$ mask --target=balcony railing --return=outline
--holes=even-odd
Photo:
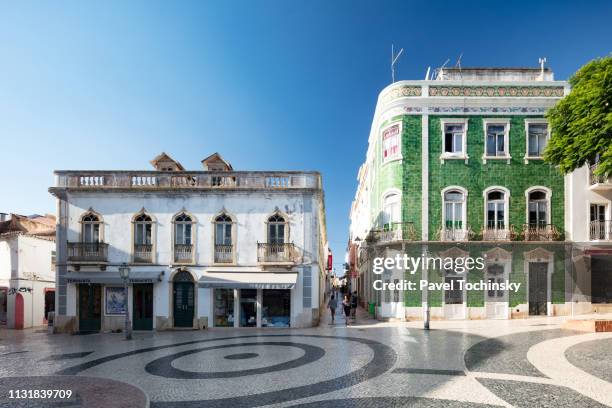
[[[604,184],[612,186],[612,176],[608,175],[596,175],[595,172],[598,166],[599,165],[596,164],[589,166],[589,177],[590,185],[592,186],[598,184]]]
[[[590,221],[590,240],[612,240],[612,220],[607,220],[603,221]]]
[[[103,242],[94,242],[90,243],[78,242],[68,242],[67,247],[67,258],[68,262],[107,262],[108,252],[108,244]]]
[[[463,228],[455,228],[443,227],[440,231],[440,241],[468,241],[470,236],[470,230]]]
[[[373,236],[374,240],[381,243],[406,240],[413,241],[418,239],[417,233],[413,222],[408,222],[402,223],[398,222],[389,225],[381,230],[373,230]]]
[[[153,259],[152,255],[152,251],[153,245],[151,244],[135,244],[134,247],[134,255],[133,253],[134,262],[141,263],[151,263]]]
[[[272,243],[257,243],[258,255],[258,262],[263,263],[288,263],[295,262],[295,248],[293,243],[284,243],[280,244]]]
[[[142,190],[164,190],[187,189],[193,190],[214,189],[275,190],[308,189],[322,189],[320,173],[312,172],[214,172],[209,171],[187,172],[127,171],[56,171],[56,183],[51,192],[66,188],[74,189],[95,190],[129,189]]]
[[[189,244],[174,244],[174,262],[179,263],[193,263],[193,245]]]
[[[232,263],[234,258],[233,257],[233,245],[225,245],[215,244],[214,259],[215,263]]]
[[[514,239],[514,233],[512,227],[507,228],[503,228],[493,227],[487,226],[482,229],[482,237],[483,241],[508,241]]]
[[[523,224],[523,237],[525,241],[555,241],[561,239],[561,234],[554,225],[550,224]]]

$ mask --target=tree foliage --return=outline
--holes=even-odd
[[[562,173],[567,173],[588,163],[594,163],[598,159],[598,164],[596,174],[612,176],[612,57],[608,57],[593,60],[582,67],[570,78],[571,92],[547,112],[546,116],[551,127],[551,138],[545,150],[544,158],[547,162],[557,165]]]

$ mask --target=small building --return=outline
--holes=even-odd
[[[15,329],[21,329],[46,325],[49,312],[54,311],[55,297],[55,267],[54,263],[55,249],[55,217],[51,215],[40,216],[40,215],[25,216],[14,214],[9,215],[2,213],[0,217],[0,326]]]
[[[315,172],[234,171],[231,165],[216,153],[202,160],[203,171],[187,171],[165,152],[151,161],[153,171],[56,171],[56,185],[49,190],[58,200],[57,282],[58,286],[56,329],[60,331],[104,331],[122,329],[127,306],[135,330],[163,330],[175,328],[233,327],[308,327],[318,324],[325,283],[325,252],[326,234],[321,176]],[[130,268],[127,297],[118,271],[121,266]]]
[[[602,313],[612,312],[612,177],[599,176],[594,174],[598,163],[593,163],[577,169],[565,177],[566,195],[566,215],[565,222],[568,239],[572,240],[574,249],[572,254],[574,270],[572,276],[573,310],[574,314],[595,312]]]

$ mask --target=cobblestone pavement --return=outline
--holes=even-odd
[[[379,324],[360,315],[356,324],[346,327],[342,317],[330,326],[328,315],[317,329],[219,329],[152,333],[136,332],[132,341],[124,341],[122,334],[49,335],[41,331],[0,331],[0,377],[11,377],[0,379],[0,407],[136,407],[149,405],[156,408],[191,407],[251,407],[262,406],[295,407],[491,407],[496,406],[537,407],[589,407],[612,406],[612,360],[612,333],[583,333],[561,330],[560,319],[548,318],[516,321],[432,322],[432,331],[423,331],[418,323]],[[11,390],[50,389],[72,389],[72,398],[24,400],[9,398]]]

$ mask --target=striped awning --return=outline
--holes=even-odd
[[[268,272],[207,272],[198,281],[199,287],[204,288],[248,289],[294,289],[297,280],[298,272],[280,272],[276,273]]]

